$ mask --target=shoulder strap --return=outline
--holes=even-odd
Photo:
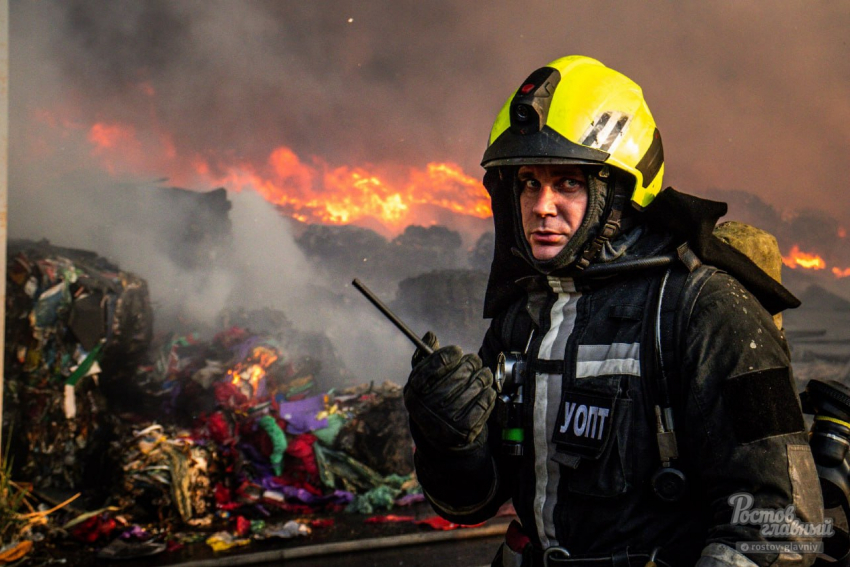
[[[655,317],[653,332],[654,342],[656,346],[659,371],[666,386],[670,402],[675,403],[680,400],[686,386],[681,375],[682,353],[683,345],[682,340],[689,324],[691,314],[701,291],[708,279],[719,270],[712,266],[697,264],[675,265],[671,268]]]
[[[506,310],[502,322],[500,330],[500,338],[508,351],[513,350],[521,351],[527,341],[533,323],[530,316],[527,315],[525,308],[526,304],[526,299],[514,301]],[[516,324],[521,320],[522,324]]]
[[[682,267],[674,265],[666,273],[662,280],[659,295],[659,304],[653,318],[653,335],[659,373],[658,401],[662,407],[670,407],[671,399],[670,390],[671,386],[680,382],[679,367],[680,358],[679,354],[680,336],[676,328],[676,316],[683,298],[683,291],[691,273]]]

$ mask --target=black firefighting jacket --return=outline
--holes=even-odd
[[[733,520],[733,502],[750,502],[749,509],[784,510],[790,505],[799,523],[821,523],[823,512],[819,486],[790,367],[787,348],[769,313],[734,277],[705,264],[684,275],[668,335],[676,339],[664,367],[675,367],[669,388],[680,457],[672,464],[685,474],[688,486],[684,498],[674,503],[664,502],[652,491],[651,478],[661,465],[656,437],[657,355],[653,344],[658,292],[665,268],[654,268],[587,280],[538,276],[516,282],[526,291],[493,319],[479,353],[485,364],[494,370],[498,353],[529,349],[523,411],[524,455],[508,457],[502,449],[502,427],[494,411],[484,435],[470,447],[452,450],[429,445],[426,432],[417,432],[416,471],[428,499],[444,518],[471,525],[490,517],[511,497],[524,531],[538,551],[559,544],[575,556],[604,556],[623,549],[646,552],[660,546],[659,557],[671,565],[794,565],[810,565],[815,556],[734,551],[739,542],[808,540],[798,536],[765,537],[762,525]]]

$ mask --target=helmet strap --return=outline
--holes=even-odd
[[[614,193],[611,208],[602,228],[594,240],[589,243],[582,254],[575,263],[575,270],[581,271],[585,269],[593,260],[598,254],[605,244],[615,237],[622,229],[627,219],[623,219],[623,213],[629,201],[629,195],[620,183],[613,183],[614,187]]]

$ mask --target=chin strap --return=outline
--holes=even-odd
[[[581,256],[574,264],[576,270],[581,271],[587,267],[597,255],[606,243],[616,236],[625,226],[628,220],[622,218],[623,212],[628,203],[628,194],[616,184],[610,212],[605,221],[604,225],[594,240],[588,244]]]

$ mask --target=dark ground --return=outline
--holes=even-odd
[[[106,560],[95,557],[101,546],[86,546],[68,541],[53,547],[37,543],[32,553],[19,565],[68,565],[76,567],[149,567],[157,566],[212,567],[239,565],[284,565],[298,567],[321,565],[325,567],[363,567],[392,566],[419,567],[449,565],[477,567],[489,565],[500,543],[511,517],[503,517],[490,520],[481,528],[462,529],[445,532],[407,522],[399,523],[368,524],[364,522],[370,515],[340,513],[332,515],[315,514],[308,519],[334,518],[334,525],[323,528],[314,528],[310,536],[287,540],[277,539],[253,542],[249,545],[215,553],[204,541],[187,545],[182,549],[153,556],[129,560]],[[396,508],[389,513],[401,516],[414,516],[417,520],[435,516],[430,506],[423,503],[407,508]],[[327,554],[338,543],[360,542],[349,547],[363,547],[364,540],[370,540],[365,550],[348,550]],[[293,518],[275,518],[275,523],[286,521]],[[432,541],[440,538],[456,538],[448,541]],[[303,557],[291,557],[290,549],[295,555],[310,554]],[[392,543],[405,545],[384,546]],[[411,538],[422,542],[410,542]]]

